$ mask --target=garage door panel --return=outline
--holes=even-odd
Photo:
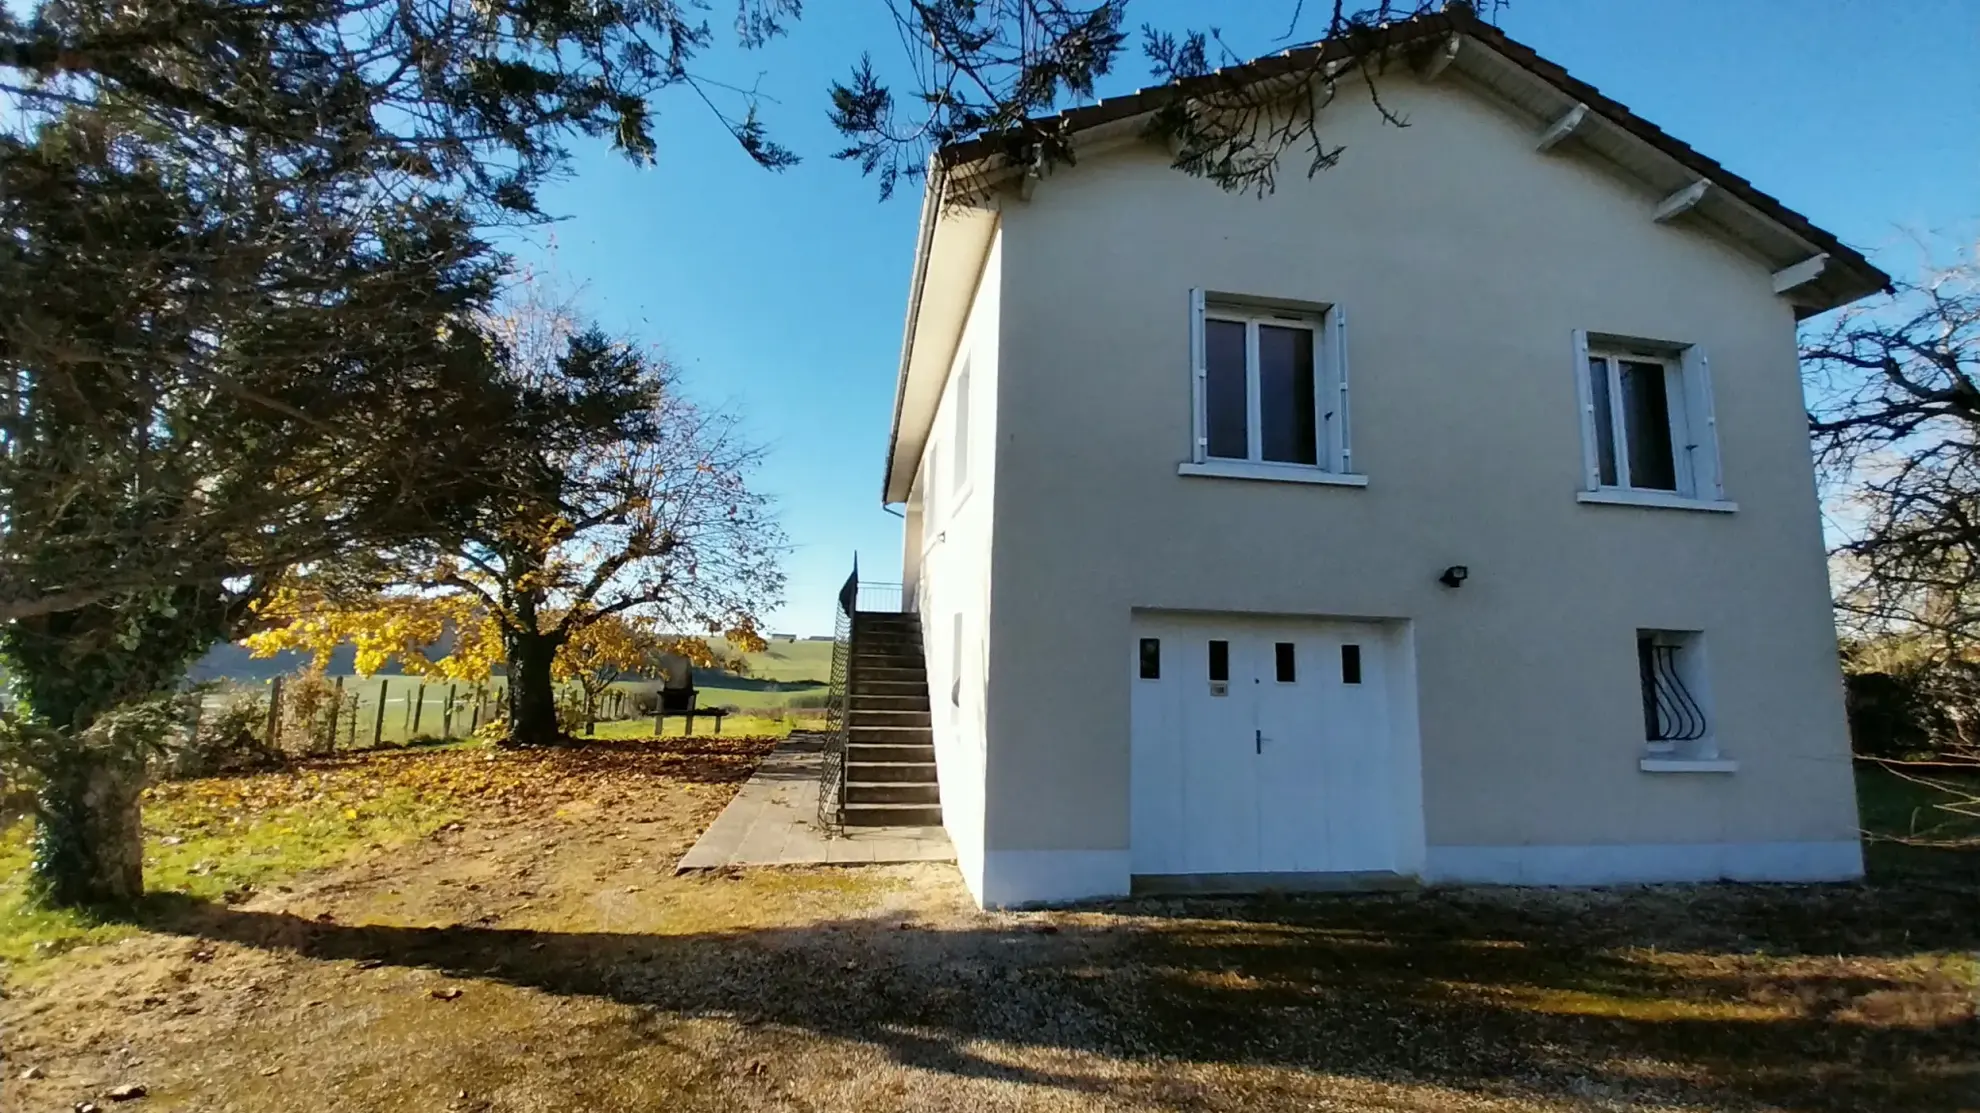
[[[1184,833],[1182,817],[1181,709],[1177,685],[1169,683],[1178,665],[1175,640],[1160,628],[1138,629],[1130,668],[1131,702],[1130,839],[1133,872],[1148,874],[1181,872]],[[1144,649],[1143,640],[1154,643]]]
[[[1324,847],[1324,833],[1315,829],[1326,820],[1316,798],[1321,785],[1319,709],[1325,687],[1316,671],[1316,639],[1274,633],[1260,643],[1269,652],[1270,670],[1257,678],[1258,751],[1255,762],[1259,787],[1258,818],[1261,848],[1260,870],[1271,872],[1297,872],[1326,868],[1314,858]]]
[[[1196,631],[1177,639],[1188,647],[1187,658],[1200,666],[1176,677],[1183,711],[1182,749],[1185,873],[1249,872],[1258,870],[1259,834],[1256,819],[1256,774],[1253,764],[1254,709],[1247,682],[1256,665],[1251,642],[1228,631]]]
[[[1160,638],[1161,676],[1153,680],[1136,673],[1132,733],[1132,856],[1137,874],[1362,871],[1395,869],[1395,818],[1390,814],[1392,763],[1380,627],[1367,624],[1295,623],[1234,617],[1169,621],[1137,617],[1137,660],[1140,638]]]

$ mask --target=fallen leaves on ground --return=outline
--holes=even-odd
[[[596,741],[580,747],[525,750],[485,748],[385,751],[312,760],[275,772],[159,783],[146,791],[147,825],[165,838],[180,838],[287,814],[320,814],[328,808],[348,821],[358,821],[381,807],[401,808],[410,793],[421,805],[467,807],[486,817],[493,810],[539,809],[613,790],[634,793],[657,781],[729,785],[746,778],[776,740],[765,736]]]
[[[271,884],[461,827],[462,820],[499,825],[534,819],[558,820],[585,807],[608,803],[623,818],[637,820],[659,796],[677,794],[718,807],[777,741],[768,737],[716,737],[598,740],[575,746],[529,750],[470,747],[373,751],[303,760],[277,771],[162,782],[145,791],[146,883],[148,891],[241,905]],[[25,821],[0,830],[0,966],[49,958],[74,945],[109,942],[128,934],[130,926],[33,906],[26,892],[31,826]]]

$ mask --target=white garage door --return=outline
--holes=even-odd
[[[1253,619],[1137,616],[1132,667],[1131,845],[1136,875],[1380,871],[1396,869],[1396,799],[1383,665],[1383,628],[1372,624],[1267,622]]]

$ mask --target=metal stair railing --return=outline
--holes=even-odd
[[[831,673],[826,706],[826,731],[816,809],[817,820],[822,828],[836,831],[843,827],[849,691],[852,679],[852,641],[854,621],[860,588],[856,560],[854,568],[838,594]]]

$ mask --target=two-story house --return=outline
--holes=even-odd
[[[986,906],[1069,900],[1160,888],[1319,886],[1380,881],[1572,884],[1698,879],[1818,880],[1859,876],[1861,861],[1839,670],[1797,361],[1796,321],[1884,288],[1888,278],[1828,232],[1476,18],[1450,12],[1417,21],[1430,61],[1389,67],[1376,80],[1401,129],[1345,90],[1323,111],[1325,135],[1345,156],[1318,176],[1288,171],[1268,196],[1234,195],[1171,168],[1171,152],[1144,139],[1145,96],[1115,98],[1064,113],[1079,160],[1041,175],[970,143],[942,152],[926,189],[883,498],[905,506],[905,609],[920,615],[944,821],[971,891]]]

